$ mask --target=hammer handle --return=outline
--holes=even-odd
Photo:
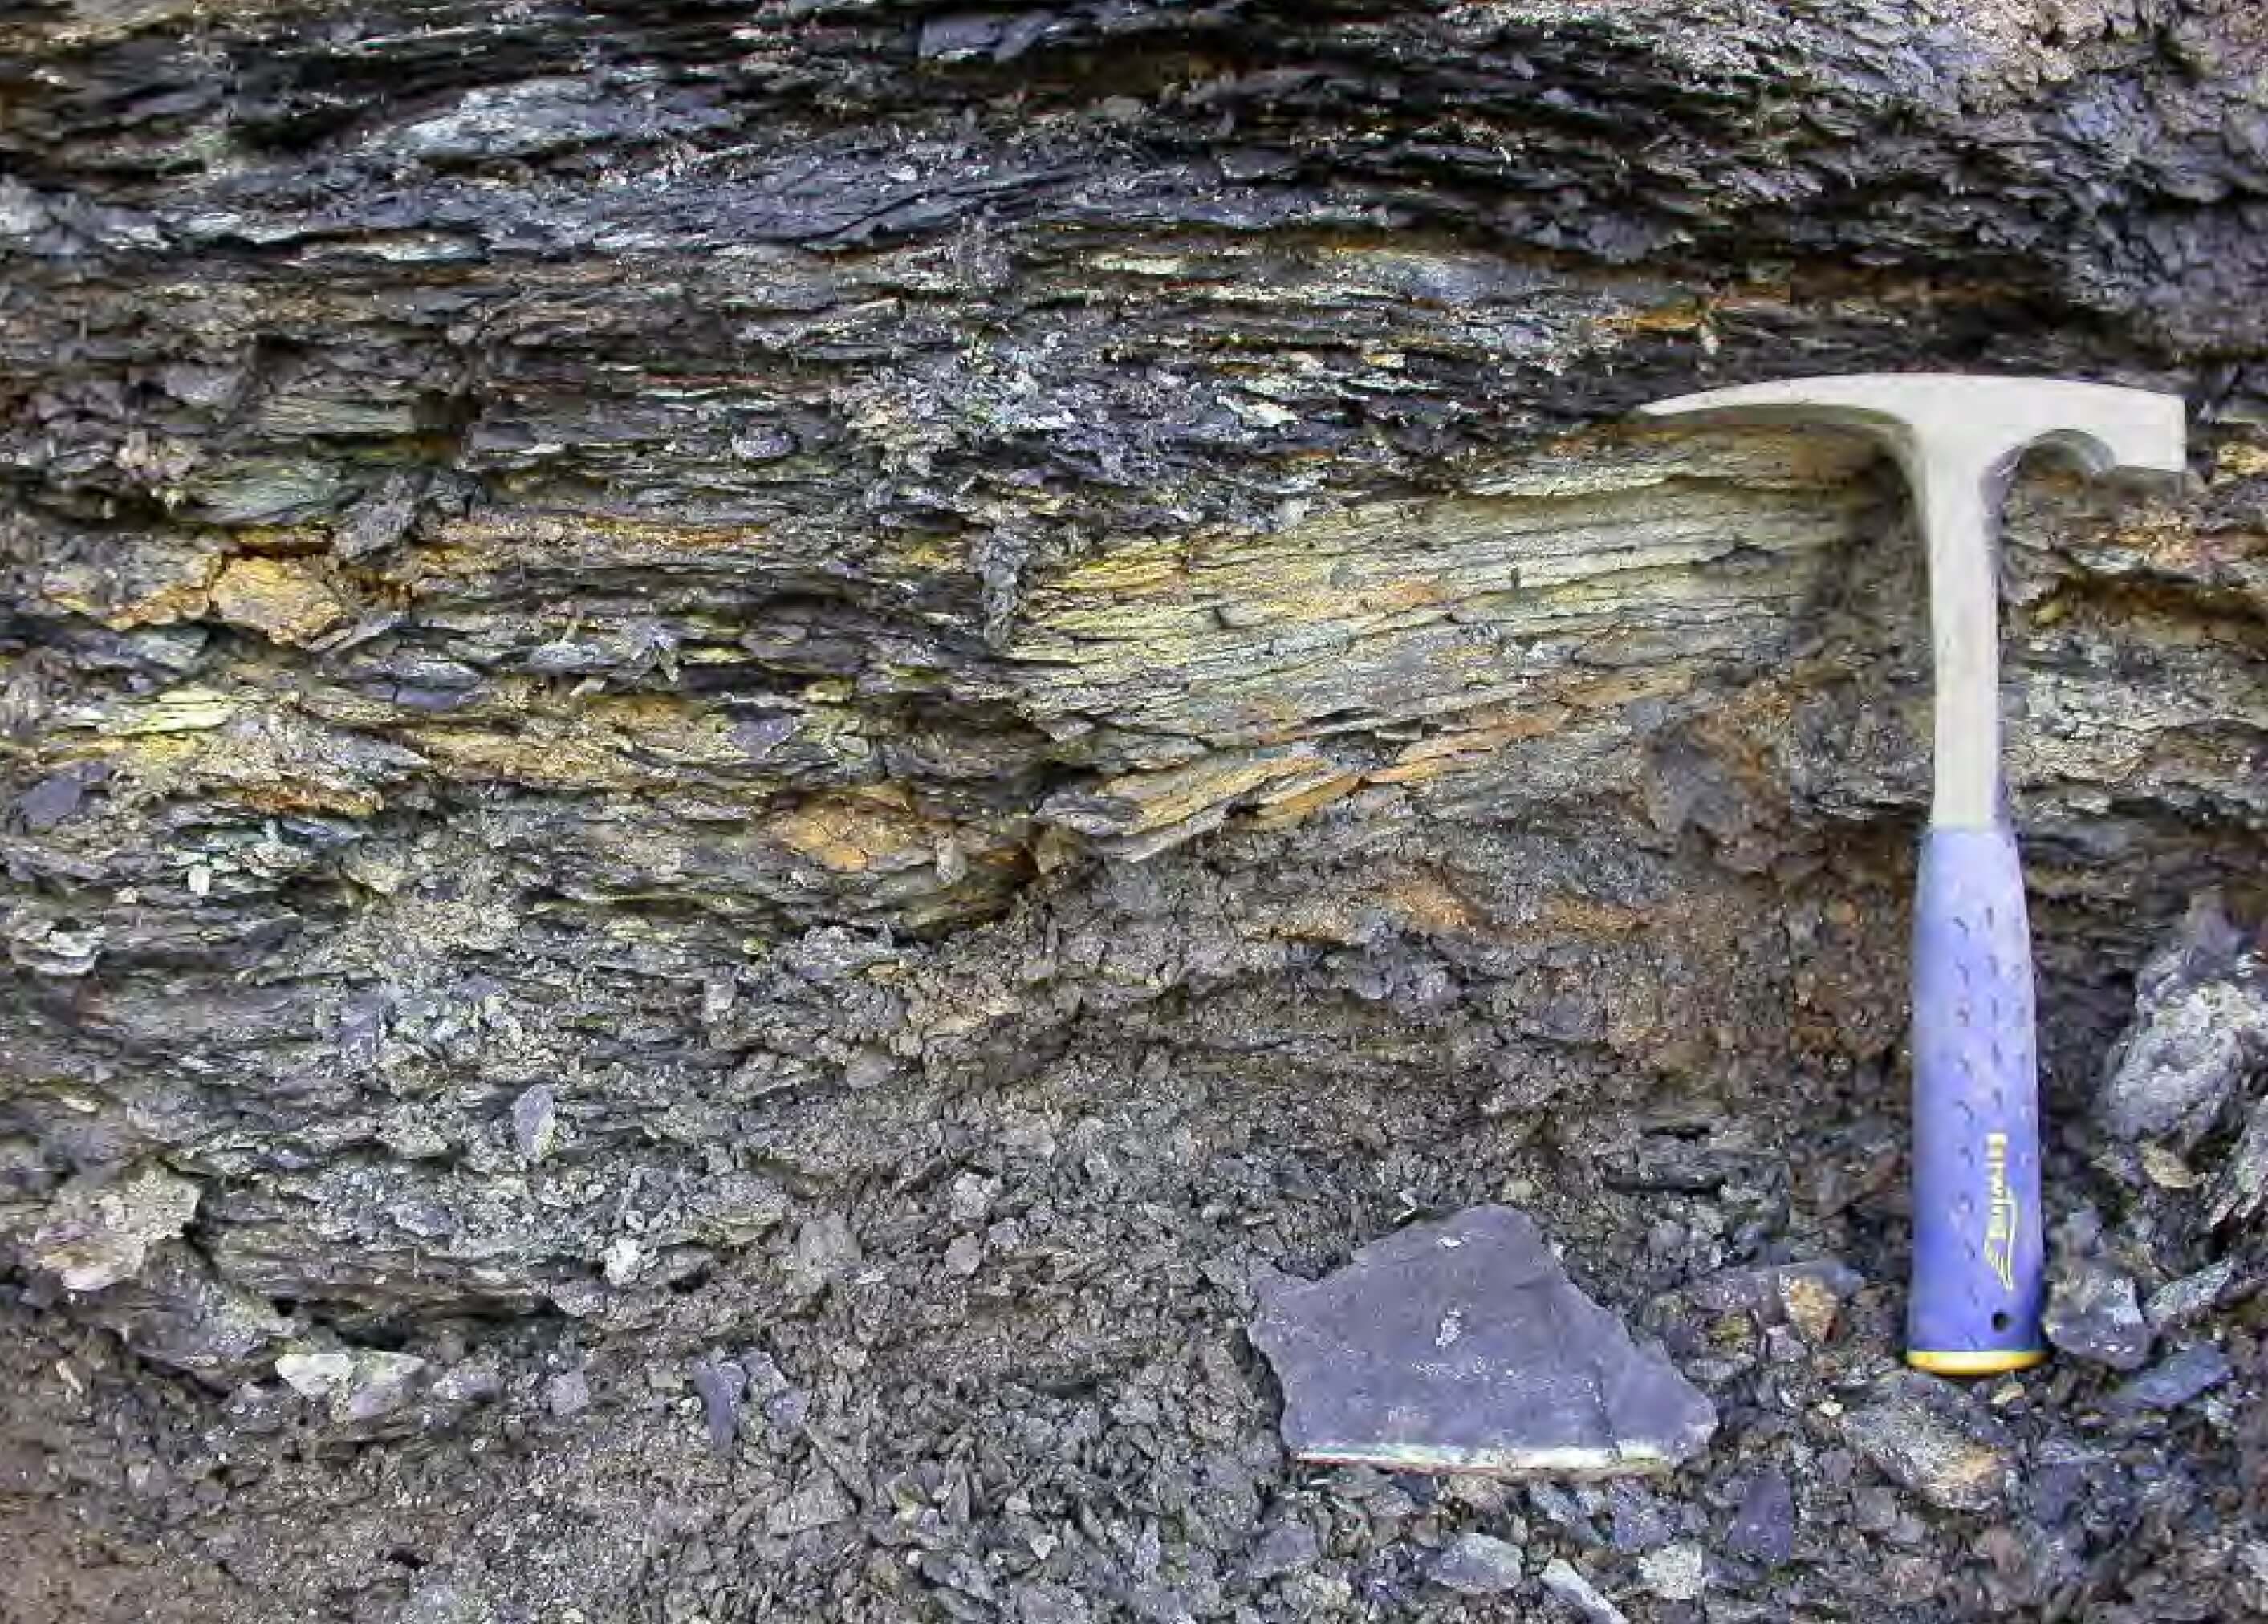
[[[1909,1312],[1909,1363],[1942,1374],[1980,1374],[2023,1368],[2043,1359],[2040,1323],[2043,1291],[2034,990],[2025,895],[2015,840],[2005,821],[1983,827],[1931,827],[1925,837],[1916,906],[1912,1012],[1915,1147],[1913,1277]]]

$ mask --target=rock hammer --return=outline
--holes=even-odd
[[[2185,467],[2183,401],[2176,395],[2056,379],[1916,373],[1832,376],[1727,387],[1650,404],[1640,415],[1714,423],[1825,425],[1866,432],[1894,455],[1907,480],[1926,547],[1934,681],[1933,793],[1915,896],[1911,996],[1913,1253],[1907,1330],[1909,1363],[1943,1375],[1982,1375],[2027,1368],[2045,1359],[2040,1326],[2044,1286],[2033,973],[2025,893],[2001,773],[1996,531],[2005,489],[2019,461],[2036,445],[2059,448],[2091,474],[2179,474]]]

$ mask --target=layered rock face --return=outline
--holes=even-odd
[[[2182,392],[2191,401],[2194,477],[2182,491],[2119,492],[2039,465],[2013,494],[2006,554],[2011,770],[2035,885],[2051,1089],[2066,1106],[2092,1087],[2141,956],[2202,888],[2257,909],[2268,787],[2268,25],[2250,0],[1133,5],[955,13],[900,4],[19,4],[0,15],[0,1242],[42,1324],[108,1326],[141,1356],[229,1391],[328,1339],[400,1346],[500,1319],[689,1346],[719,1324],[794,1319],[832,1288],[939,1253],[1033,1166],[1170,1165],[1238,1246],[1318,1267],[1419,1207],[1528,1192],[1557,1238],[1613,1256],[1646,1230],[1648,1193],[1740,1190],[1728,1232],[1879,1193],[1899,1090],[1905,887],[1927,779],[1927,650],[1920,560],[1896,481],[1864,445],[1830,434],[1640,431],[1624,419],[1646,399],[1756,377],[1887,367],[2053,372]],[[947,1313],[929,1327],[976,1370],[1087,1323],[1029,1287],[1095,1245],[1067,1199],[986,1242],[1030,1319],[1000,1339]],[[1289,1204],[1254,1231],[1230,1195],[1254,1179]]]

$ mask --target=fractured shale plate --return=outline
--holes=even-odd
[[[1619,1317],[1594,1304],[1573,1285],[1528,1216],[1503,1205],[1481,1205],[1437,1223],[1411,1224],[1359,1249],[1346,1267],[1317,1282],[1280,1281],[1264,1288],[1249,1335],[1274,1367],[1285,1395],[1283,1432],[1287,1448],[1301,1460],[1423,1472],[1591,1477],[1667,1472],[1703,1447],[1716,1426],[1714,1407],[1657,1351],[1638,1348]]]

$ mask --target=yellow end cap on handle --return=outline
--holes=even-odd
[[[1909,1350],[1905,1356],[1908,1363],[1928,1373],[1950,1376],[1977,1376],[2004,1373],[2033,1368],[2045,1362],[2049,1356],[2045,1348],[1962,1351]]]

